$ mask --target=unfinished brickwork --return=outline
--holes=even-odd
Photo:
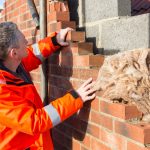
[[[132,105],[123,104],[117,103],[113,103],[107,99],[103,99],[100,97],[101,93],[97,91],[97,96],[94,101],[85,103],[83,108],[76,114],[59,125],[55,127],[52,131],[53,139],[55,147],[55,150],[147,150],[150,143],[150,125],[146,123],[140,122],[138,118],[142,115],[138,110],[136,106]],[[69,33],[67,39],[70,43],[69,47],[61,48],[63,49],[53,54],[49,59],[49,64],[48,62],[49,70],[48,74],[49,80],[48,82],[49,86],[49,100],[51,101],[63,95],[72,88],[76,89],[87,79],[92,76],[94,80],[96,80],[100,66],[103,64],[104,58],[100,55],[93,55],[93,44],[85,41],[85,32],[74,31]],[[1,21],[13,21],[18,24],[19,27],[28,39],[31,44],[39,40],[39,31],[35,31],[35,25],[32,19],[28,9],[27,4],[24,0],[6,0],[5,4],[5,8],[2,13]],[[74,21],[70,21],[70,14],[67,8],[67,4],[65,2],[66,8],[63,3],[58,2],[54,3],[47,1],[48,5],[47,10],[47,22],[48,36],[51,32],[58,31],[62,28],[69,26],[76,29],[76,25]],[[40,90],[40,73],[39,69],[32,72],[32,77],[35,84],[39,92]],[[36,5],[39,10],[39,1],[35,0]]]

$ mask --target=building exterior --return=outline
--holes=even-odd
[[[67,26],[74,28],[78,31],[83,31],[82,37],[86,35],[86,41],[80,39],[80,36],[76,38],[76,42],[74,42],[72,36],[70,47],[64,49],[58,54],[53,54],[48,61],[48,80],[49,90],[48,92],[49,102],[61,96],[71,88],[77,89],[83,81],[91,77],[96,81],[99,69],[103,62],[103,58],[101,54],[107,55],[122,51],[142,48],[145,49],[150,47],[150,23],[149,8],[149,1],[139,0],[73,0],[69,0],[69,11],[67,8],[67,4],[62,4],[62,2],[56,2],[54,3],[47,0],[47,25],[48,35],[52,32],[56,31]],[[128,105],[117,103],[113,103],[100,97],[101,93],[97,92],[97,97],[94,101],[86,103],[80,112],[54,128],[52,134],[56,150],[148,150],[150,141],[150,128],[149,124],[140,122],[141,114],[134,105]],[[1,17],[0,21],[12,21],[18,24],[19,27],[25,35],[31,44],[40,39],[39,31],[35,30],[35,24],[33,21],[29,10],[26,1],[22,0],[6,0],[4,9],[1,13]],[[31,73],[35,85],[40,94],[41,89],[40,70],[38,69]],[[34,0],[38,10],[39,12],[39,0]],[[66,8],[67,9],[62,9],[62,5]]]

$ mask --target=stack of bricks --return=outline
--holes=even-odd
[[[94,101],[85,103],[83,108],[75,115],[68,119],[64,122],[56,127],[52,130],[53,139],[56,150],[63,150],[61,149],[70,150],[147,150],[150,142],[150,125],[146,123],[139,121],[139,118],[141,118],[142,113],[137,110],[136,106],[130,106],[125,104],[113,103],[107,100],[101,98],[101,93],[97,92],[97,97]],[[48,24],[50,32],[58,31],[63,28],[68,27],[72,27],[74,30],[67,35],[67,39],[70,43],[70,46],[63,48],[58,52],[52,55],[49,60],[49,87],[50,99],[52,100],[64,95],[68,90],[72,88],[76,89],[87,79],[91,77],[95,80],[97,77],[99,69],[103,62],[104,58],[100,55],[93,55],[93,47],[92,43],[85,42],[85,33],[81,32],[75,31],[75,23],[69,20],[69,15],[68,8],[65,9],[65,11],[61,11],[61,6],[62,2],[54,2],[50,4],[49,16],[52,22]]]
[[[97,96],[94,101],[85,103],[83,108],[76,114],[59,125],[52,129],[52,134],[55,147],[55,150],[150,150],[149,146],[150,140],[150,125],[147,123],[142,123],[139,119],[142,115],[135,106],[130,106],[125,104],[113,103],[107,100],[101,98],[101,93],[97,92]],[[67,40],[70,44],[70,46],[62,48],[61,50],[53,54],[49,59],[49,93],[49,97],[50,101],[51,101],[65,94],[69,90],[73,88],[76,89],[86,80],[91,77],[96,80],[100,66],[102,65],[104,58],[100,55],[93,55],[93,44],[85,41],[85,33],[83,32],[76,31],[76,25],[74,21],[70,21],[70,15],[67,3],[65,2],[50,2],[47,0],[48,6],[47,11],[47,15],[48,35],[52,32],[58,31],[63,28],[70,27],[75,30],[71,32],[67,35]],[[36,42],[39,38],[39,32],[35,33],[35,25],[29,12],[26,1],[22,0],[17,1],[11,0],[6,0],[5,5],[5,9],[2,11],[2,15],[0,19],[0,22],[5,21],[14,21],[19,27],[28,39],[30,43]],[[40,93],[40,73],[38,69],[31,72],[34,83]],[[39,11],[39,0],[35,0],[36,5]]]

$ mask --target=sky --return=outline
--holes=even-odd
[[[3,6],[3,4],[5,0],[0,0],[0,8],[4,7]]]

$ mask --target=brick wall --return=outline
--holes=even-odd
[[[56,150],[147,150],[150,142],[150,125],[139,121],[141,114],[135,106],[130,106],[123,104],[112,103],[108,100],[100,98],[101,93],[97,92],[97,96],[94,101],[85,103],[83,108],[76,114],[59,125],[55,127],[52,131],[53,138]],[[49,97],[50,101],[51,101],[65,94],[68,89],[74,88],[78,88],[84,81],[90,77],[93,77],[94,81],[97,77],[99,68],[102,64],[104,58],[100,55],[93,55],[93,44],[85,41],[85,32],[70,32],[67,39],[70,43],[69,47],[62,48],[62,50],[55,53],[50,57],[48,62],[49,92]],[[6,0],[5,6],[7,6],[2,13],[1,21],[13,21],[18,24],[19,27],[25,35],[29,41],[29,43],[33,43],[39,39],[39,31],[35,34],[35,26],[30,15],[26,2],[22,0]],[[60,3],[50,4],[48,1],[48,23],[47,21],[48,29],[48,34],[54,31],[58,31],[60,28],[64,28],[67,26],[77,29],[74,21],[70,21],[67,6]],[[32,74],[33,80],[39,92],[40,90],[40,73],[38,68],[37,70],[33,71]],[[39,1],[36,1],[36,4],[39,10]]]

